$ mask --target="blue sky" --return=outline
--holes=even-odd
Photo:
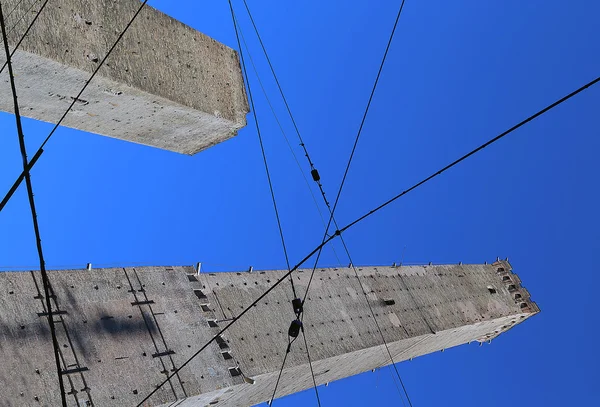
[[[463,346],[398,365],[414,406],[538,406],[595,405],[599,358],[595,307],[600,278],[593,260],[600,248],[600,195],[597,190],[600,117],[600,88],[593,88],[574,98],[345,233],[355,264],[390,264],[402,260],[406,263],[479,263],[507,256],[543,312],[485,347]],[[344,224],[600,74],[599,3],[591,0],[571,2],[547,1],[407,1],[337,212],[338,222]],[[191,157],[63,128],[53,138],[32,174],[48,267],[95,265],[184,264],[203,262],[205,271],[285,267],[256,133],[251,124],[235,138]],[[335,195],[400,1],[360,2],[283,2],[248,0],[307,145],[331,200]],[[321,242],[321,220],[302,177],[256,83],[250,75],[292,264]],[[0,267],[5,268],[36,268],[37,258],[24,187],[0,215]],[[399,405],[399,396],[388,368],[331,384],[320,391],[323,406]],[[226,1],[212,2],[154,0],[150,4],[235,49],[235,37]],[[0,190],[7,190],[21,170],[13,116],[0,112]],[[299,158],[303,158],[240,1],[234,0],[241,26],[269,95]],[[25,119],[27,145],[32,153],[52,127],[48,124]],[[313,393],[308,391],[277,401],[278,407],[316,405]],[[324,251],[322,265],[337,264],[331,249]],[[335,246],[342,262],[347,263],[339,246]]]

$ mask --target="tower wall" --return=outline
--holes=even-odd
[[[282,271],[197,274],[192,267],[142,267],[103,269],[50,271],[54,308],[60,312],[54,317],[61,353],[61,363],[70,405],[120,406],[137,404],[170,374],[286,272]],[[357,268],[376,317],[396,362],[470,342],[491,340],[539,311],[505,261],[490,265],[464,265]],[[249,406],[268,400],[272,393],[288,341],[287,329],[294,316],[291,305],[293,297],[289,282],[280,285],[184,368],[149,400],[148,406],[170,405],[178,399],[178,406]],[[390,361],[352,268],[317,269],[305,306],[304,327],[317,383],[323,384],[385,365]],[[0,380],[9,385],[3,388],[3,399],[11,406],[59,406],[55,364],[43,302],[41,280],[38,272],[0,272],[0,357],[4,362]],[[278,397],[313,387],[303,339],[300,335],[292,346],[278,389]],[[305,292],[311,270],[299,270],[293,274],[297,292],[301,295]]]
[[[239,61],[235,51],[146,5],[62,124],[68,127],[187,154],[193,154],[232,137],[245,125],[248,106]],[[140,0],[63,0],[49,2],[14,56],[13,63],[22,115],[51,123],[58,121],[140,6]],[[21,38],[43,2],[2,1],[11,51]],[[6,68],[0,77],[0,110],[14,112]],[[0,52],[0,65],[5,64],[5,54]]]

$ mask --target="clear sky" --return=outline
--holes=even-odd
[[[345,236],[355,264],[428,263],[479,263],[507,257],[543,312],[485,346],[466,345],[397,365],[415,406],[596,406],[599,357],[597,299],[600,278],[594,256],[600,252],[600,225],[598,184],[600,143],[600,88],[595,86],[348,231]],[[599,1],[462,1],[406,0],[406,5],[337,212],[338,222],[346,223],[555,100],[600,75]],[[203,262],[205,271],[285,267],[256,133],[249,115],[249,124],[237,137],[191,157],[63,128],[53,138],[32,174],[48,267],[96,265],[182,265]],[[335,195],[400,1],[315,1],[292,2],[248,0],[307,145],[331,200]],[[252,75],[251,80],[291,260],[294,264],[320,242],[324,228],[303,179]],[[4,268],[36,268],[37,258],[24,187],[0,215],[0,266]],[[320,389],[323,406],[400,405],[399,396],[388,368],[333,383]],[[155,0],[149,4],[234,48],[236,44],[227,1]],[[0,112],[0,191],[4,194],[21,170],[13,116]],[[269,95],[299,158],[303,157],[240,1],[234,0],[242,28]],[[25,119],[27,144],[31,153],[51,129],[51,125]],[[312,390],[276,401],[280,407],[317,405]],[[321,265],[338,263],[331,249],[325,250]],[[348,263],[339,247],[335,246],[343,263]]]

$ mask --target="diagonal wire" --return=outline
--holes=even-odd
[[[17,18],[17,21],[13,23],[11,28],[7,30],[7,36],[11,34],[16,28],[19,23],[26,17],[31,10],[40,0],[33,0],[21,17]],[[12,13],[16,10],[23,0],[21,0],[5,18],[5,21],[7,21]],[[0,42],[4,42],[3,38]],[[6,65],[6,62],[3,67],[3,69]]]
[[[45,8],[49,0],[45,0],[45,1],[37,12],[33,19],[30,23],[23,35],[14,48],[11,54],[11,59],[14,54],[18,49],[26,37],[37,20],[41,13]],[[16,25],[25,17],[26,13],[17,22],[9,32],[9,33],[16,28]],[[34,5],[37,4],[38,0],[36,0],[30,7],[27,11],[28,13]],[[0,74],[5,68],[7,63],[6,61],[0,70]]]
[[[75,104],[89,85],[105,62],[119,43],[142,10],[148,1],[149,0],[144,0],[134,15],[120,34],[112,46],[91,75],[75,98],[73,98],[72,102],[40,146],[34,156],[37,160],[42,153],[44,147],[62,123]],[[5,197],[2,202],[5,205],[19,186],[26,174],[21,174],[18,178]],[[15,48],[14,53],[25,37],[33,25],[39,15],[49,0],[46,0],[42,7]],[[34,166],[30,163],[29,170]],[[2,206],[0,210],[4,207]]]
[[[258,117],[255,107],[249,80],[245,63],[243,51],[241,45],[237,22],[231,0],[229,0],[229,4],[230,8],[240,56],[243,71],[247,84],[249,100],[253,114],[263,160],[268,181],[271,196],[281,241],[288,271],[290,270],[290,263],[281,223],[274,191],[262,138]],[[294,297],[295,299],[297,296],[293,280],[290,276],[290,281]]]
[[[55,125],[40,147],[38,149],[42,149],[52,136],[64,120],[75,104],[80,98],[83,93],[94,78],[123,37],[128,30],[141,12],[146,4],[147,4],[148,0],[144,0],[137,10],[134,15],[123,30],[119,35],[114,43],[104,57],[100,62],[90,77],[86,82],[80,91],[77,95],[72,101],[68,108]]]
[[[5,20],[9,20],[8,19],[20,5],[24,0],[19,0],[15,6],[11,9],[5,17]]]
[[[421,186],[427,182],[465,160],[469,157],[489,146],[531,121],[575,96],[590,87],[600,82],[600,76],[536,113],[475,149],[428,177],[387,201],[338,230],[333,235],[326,238],[324,242],[320,243],[297,264],[286,273],[238,315],[234,318],[216,335],[212,338],[182,364],[177,370],[164,380],[161,384],[157,385],[153,391],[136,406],[139,407],[153,395],[172,377],[180,370],[186,366],[205,349],[216,340],[217,336],[221,335],[242,317],[302,265],[337,236],[385,207],[401,197]]]
[[[321,407],[321,404],[317,385],[314,372],[310,355],[309,347],[308,346],[304,329],[304,326],[302,326],[302,334],[306,350],[313,383],[313,388],[314,388],[317,400],[318,406]]]
[[[531,121],[573,97],[592,86],[600,82],[600,76],[591,81],[527,118],[495,137],[466,154],[424,179],[378,206],[337,231],[336,235],[339,231],[340,234],[350,228],[392,203],[398,199],[419,187],[453,167],[480,151],[488,147],[511,133]]]
[[[317,209],[322,223],[325,228],[326,225],[325,220],[309,182],[293,149],[290,142],[269,98],[262,81],[258,73],[257,69],[242,31],[240,29],[240,35],[248,56],[250,62],[256,77],[267,102],[278,126],[285,140],[305,182]],[[332,245],[332,249],[337,260],[340,266],[342,264],[334,247]],[[305,155],[312,165],[312,162],[305,148]],[[237,22],[237,16],[236,21],[239,27],[239,22]],[[325,193],[321,191],[323,195]]]
[[[405,385],[394,361],[388,345],[378,322],[370,301],[364,286],[360,278],[357,270],[353,263],[348,249],[340,234],[340,239],[345,250],[348,256],[352,267],[358,282],[363,293],[368,306],[369,310],[374,321],[377,329],[382,339],[388,356],[395,371],[397,377],[400,383],[406,398],[410,407],[412,407],[412,403]],[[401,398],[403,405],[405,405],[404,401],[405,400]]]
[[[5,51],[14,106],[14,111],[19,140],[19,144],[20,148],[28,195],[29,204],[32,218],[40,267],[40,271],[42,275],[44,294],[48,315],[48,321],[50,329],[60,390],[61,402],[62,406],[66,407],[67,405],[58,346],[55,329],[49,291],[49,280],[46,270],[36,209],[33,191],[28,165],[27,153],[25,143],[20,114],[10,52],[8,42],[5,22],[2,10],[2,6],[0,2],[0,22]]]
[[[273,404],[273,400],[275,399],[277,389],[286,363],[287,357],[291,350],[291,346],[293,343],[297,338],[297,337],[291,340],[290,340],[288,336],[288,342],[285,353],[281,368],[280,368],[274,389],[271,397],[268,403],[269,407]]]
[[[140,407],[178,372],[186,366],[205,349],[234,324],[256,305],[281,283],[290,277],[292,273],[296,270],[316,253],[320,249],[336,237],[335,235],[328,238],[325,242],[320,244],[280,278],[270,287],[266,290],[254,301],[239,314],[230,320],[230,322],[191,356],[178,368],[169,376],[154,388],[136,407]]]
[[[0,212],[1,212],[12,196],[24,178],[26,172],[31,170],[43,152],[43,149],[40,148],[29,162],[27,168],[19,175],[17,179],[13,185],[9,190],[3,199],[0,203]],[[13,50],[10,54],[11,58],[18,49],[24,40],[42,12],[46,6],[49,0],[45,0],[19,41],[18,42]],[[8,63],[6,61],[0,69],[0,73],[2,73]],[[36,1],[34,4],[38,2]]]
[[[277,217],[278,224],[282,242],[288,270],[290,270],[290,266],[284,239],[277,209],[276,202],[270,177],[265,153],[258,123],[258,119],[254,104],[250,86],[250,82],[247,73],[243,52],[240,41],[241,28],[238,34],[238,26],[231,0],[229,0],[230,9],[234,26],[243,69],[248,85],[248,91],[250,100],[254,114],[258,135],[269,182],[273,203]],[[321,407],[320,399],[308,347],[303,326],[302,333],[306,347],[307,355],[317,400],[319,407]],[[274,390],[273,395],[269,404],[271,405],[275,396],[279,381],[284,368],[287,355],[291,350],[291,345],[297,338],[296,336],[288,345],[282,366]],[[290,280],[294,298],[297,298],[297,296],[292,277],[290,275]],[[261,87],[266,97],[266,93],[259,78]],[[253,61],[252,64],[258,77]],[[287,138],[283,132],[285,138]]]
[[[380,78],[397,26],[405,4],[405,0],[402,1],[386,47],[368,102],[351,152],[342,180],[340,184],[327,227],[324,234],[323,241],[327,238],[330,226],[332,222],[346,178],[353,159],[356,148],[361,135],[364,124]],[[317,265],[321,253],[318,253],[316,261],[307,286],[307,292],[310,287]],[[336,234],[341,234],[341,230],[337,227]]]
[[[282,229],[278,213],[272,184],[269,172],[266,156],[264,149],[258,121],[258,117],[255,108],[244,58],[244,56],[240,41],[241,28],[239,31],[232,3],[230,0],[229,3],[236,35],[242,65],[248,88],[249,97],[254,115],[256,126],[268,179],[273,203],[275,210],[283,248],[286,260],[288,270],[290,270],[290,266]],[[288,355],[291,351],[292,343],[298,338],[296,337],[290,341],[288,340],[288,344],[281,368],[269,404],[272,405]],[[302,333],[306,347],[307,355],[317,400],[319,407],[321,406],[320,400],[309,351],[303,327]],[[297,296],[292,277],[290,276],[290,281],[294,297],[295,299]],[[262,82],[260,84],[266,96]],[[252,64],[256,72],[253,61]]]

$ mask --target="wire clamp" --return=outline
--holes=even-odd
[[[302,323],[299,319],[295,319],[297,320],[292,321],[288,331],[288,335],[293,338],[297,338],[302,328]]]
[[[303,309],[303,303],[301,299],[299,298],[294,298],[296,299],[292,300],[292,304],[294,312],[298,317],[298,319],[301,313],[302,315]]]

